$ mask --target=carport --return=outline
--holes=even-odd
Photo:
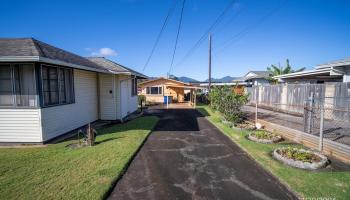
[[[195,108],[196,106],[196,93],[197,89],[203,89],[200,87],[194,86],[182,85],[184,86],[177,85],[173,85],[165,84],[164,86],[167,90],[167,88],[176,89],[190,90],[190,100],[182,104],[188,104],[188,106]],[[166,104],[166,108],[169,108],[169,101],[167,98]]]

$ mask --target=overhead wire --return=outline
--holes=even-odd
[[[214,55],[216,56],[220,53],[222,52],[230,46],[235,42],[239,41],[241,38],[248,34],[250,30],[252,30],[256,28],[271,16],[281,9],[288,1],[289,0],[285,0],[285,1],[281,3],[282,4],[277,7],[273,8],[272,10],[263,16],[255,23],[243,29],[239,32],[231,37],[220,45],[217,45],[222,47],[218,50],[214,51],[215,52]]]
[[[227,13],[229,11],[236,1],[237,0],[231,0],[230,2],[216,19],[207,30],[194,45],[189,50],[185,55],[175,66],[179,66],[180,65],[192,55],[208,36],[211,31],[217,27],[217,26],[223,19]]]
[[[178,1],[177,0],[173,0],[173,4],[170,7],[164,20],[160,30],[158,34],[154,44],[144,66],[143,67],[142,72],[144,72],[150,61],[160,40],[161,37],[173,13]]]
[[[172,56],[172,58],[168,73],[170,75],[171,72],[173,68],[173,65],[174,61],[177,48],[178,41],[181,28],[183,18],[183,14],[186,0],[183,0],[181,11],[178,27],[177,29],[177,33],[176,37],[175,44]]]

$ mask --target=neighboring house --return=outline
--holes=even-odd
[[[31,38],[22,39],[0,39],[0,142],[24,142],[41,143],[52,139],[96,120],[121,120],[130,113],[137,109],[137,78],[146,78],[145,76],[134,71],[102,58],[85,58],[47,44]]]
[[[140,94],[145,95],[146,99],[147,102],[154,103],[164,103],[164,96],[170,96],[173,102],[181,103],[190,100],[186,94],[190,94],[192,89],[196,88],[190,84],[175,80],[161,77],[162,78],[159,78],[139,83],[140,91],[139,95]],[[187,98],[185,100],[185,94]]]
[[[339,82],[350,82],[350,58],[346,58],[348,59],[344,59],[331,62],[319,65],[314,68],[316,69],[299,72],[282,75],[272,77],[276,79],[280,82],[293,83],[316,83]]]
[[[271,74],[267,71],[249,71],[248,73],[241,78],[240,77],[239,81],[243,81],[247,83],[247,87],[262,85],[266,85],[270,84],[270,81],[268,79],[270,75]]]

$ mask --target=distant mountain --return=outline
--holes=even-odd
[[[213,83],[214,82],[222,82],[220,83],[227,82],[231,82],[239,78],[240,77],[236,77],[226,76],[225,77],[219,78],[213,78],[211,79]],[[207,79],[203,82],[208,82],[208,79]]]
[[[169,75],[169,78],[175,80],[176,80],[187,83],[195,83],[204,82],[208,82],[208,79],[207,79],[204,81],[199,81],[195,79],[188,77],[184,76],[178,77],[174,75]],[[237,79],[239,79],[239,77],[224,76],[226,77],[218,78],[212,78],[212,82],[222,83],[225,82],[231,82]],[[151,77],[148,79],[155,79],[158,77]]]
[[[199,81],[189,77],[181,76],[182,77],[177,77],[179,81],[181,81],[187,83],[194,83],[199,82]]]

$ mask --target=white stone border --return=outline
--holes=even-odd
[[[273,155],[274,158],[280,161],[285,164],[293,167],[305,169],[310,170],[314,170],[322,168],[326,165],[328,160],[327,157],[317,152],[307,150],[303,149],[299,149],[295,148],[294,149],[299,151],[304,152],[315,154],[315,155],[320,157],[321,159],[321,161],[312,163],[304,162],[284,157],[279,153],[278,152],[279,150],[288,149],[284,147],[282,147],[274,150]]]
[[[275,135],[277,136],[270,140],[268,139],[260,139],[252,135],[255,132],[251,132],[250,134],[249,132],[248,139],[255,142],[257,142],[267,144],[271,144],[276,143],[282,140],[282,137],[279,135]]]

